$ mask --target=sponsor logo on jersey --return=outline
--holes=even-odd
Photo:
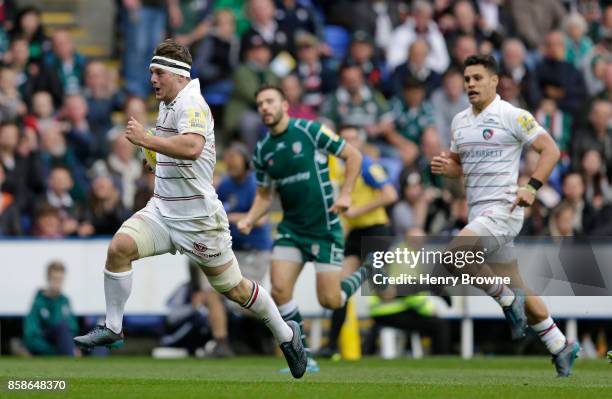
[[[537,123],[532,115],[526,112],[525,112],[518,117],[518,122],[519,124],[527,135],[530,135],[536,133],[538,129],[538,123]]]
[[[495,132],[491,129],[484,129],[482,133],[484,139],[487,140],[491,139],[493,137],[494,133]]]
[[[335,133],[328,127],[324,125],[323,125],[320,130],[321,132],[333,140],[331,141],[338,141],[339,137],[336,133]]]
[[[277,142],[276,148],[277,152],[279,150],[285,149],[286,147],[285,142],[279,142],[278,144]]]
[[[315,244],[317,243],[311,245],[311,251],[314,256],[317,256],[319,254],[320,248],[319,244]]]
[[[201,111],[193,109],[187,111],[188,117],[188,123],[189,127],[193,128],[204,129],[205,127],[205,114]]]
[[[195,252],[200,254],[205,252],[209,249],[208,248],[204,243],[197,242],[194,242],[193,244],[193,248]]]
[[[292,149],[295,154],[297,154],[301,153],[302,149],[302,143],[298,141],[299,142],[294,142],[292,145]]]

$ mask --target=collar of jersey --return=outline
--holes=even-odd
[[[179,99],[183,94],[193,89],[193,90],[197,90],[198,94],[200,92],[199,81],[199,79],[195,78],[197,79],[192,79],[184,88],[180,90],[176,97],[168,104],[163,103],[166,109],[167,108],[171,108]]]
[[[498,108],[497,107],[500,101],[500,97],[497,93],[493,101],[480,113],[476,116],[474,113],[472,108],[470,108],[470,112],[469,115],[474,119],[480,118],[493,112],[495,111],[493,110]]]

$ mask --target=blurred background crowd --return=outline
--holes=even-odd
[[[431,234],[452,234],[466,222],[467,208],[461,184],[430,175],[428,160],[449,146],[451,117],[469,105],[462,86],[461,62],[472,53],[491,53],[498,59],[501,71],[499,93],[503,99],[532,112],[559,144],[563,155],[549,183],[538,194],[538,203],[527,212],[523,235],[607,235],[612,229],[611,187],[612,159],[612,5],[606,0],[415,0],[411,1],[347,0],[330,2],[310,0],[120,0],[110,7],[115,23],[113,55],[104,58],[83,56],[75,45],[72,27],[45,27],[41,9],[10,0],[0,2],[0,235],[50,238],[112,234],[131,213],[141,208],[151,195],[153,179],[143,166],[137,149],[122,136],[125,122],[131,115],[149,127],[154,124],[156,103],[151,94],[148,67],[153,49],[166,36],[190,47],[193,56],[192,77],[200,79],[203,94],[213,111],[221,172],[225,147],[236,140],[244,144],[246,158],[265,129],[256,113],[253,94],[262,82],[279,83],[287,93],[292,116],[321,120],[337,131],[346,126],[357,127],[366,139],[364,151],[383,166],[399,191],[399,201],[390,210],[391,222],[398,235],[415,226]],[[538,157],[527,151],[521,170],[521,181],[528,178]]]

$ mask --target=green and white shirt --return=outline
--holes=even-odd
[[[342,229],[337,215],[329,211],[334,202],[334,191],[329,177],[328,154],[339,156],[346,142],[324,125],[314,121],[291,118],[287,130],[277,135],[268,134],[258,141],[253,162],[255,167],[257,184],[262,187],[274,187],[279,195],[284,215],[282,224],[296,232],[308,236],[322,236]]]

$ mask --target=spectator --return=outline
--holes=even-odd
[[[526,101],[522,95],[520,87],[518,85],[510,75],[506,74],[499,74],[498,94],[500,95],[501,99],[510,103],[516,107],[524,109],[528,109],[529,107]]]
[[[51,124],[53,124],[55,120],[55,111],[51,95],[47,92],[43,91],[35,92],[32,98],[32,102],[31,113],[24,118],[24,125],[35,130],[38,134]]]
[[[544,129],[552,135],[556,142],[561,152],[560,164],[567,169],[570,163],[569,155],[573,121],[572,116],[567,112],[561,111],[554,100],[549,98],[544,98],[534,115],[536,119]]]
[[[113,183],[119,188],[121,202],[124,209],[129,210],[133,208],[135,195],[137,188],[137,182],[142,174],[142,169],[141,162],[135,158],[136,147],[128,141],[124,134],[118,133],[109,138],[111,141],[112,153],[105,159],[100,159],[96,161],[92,167],[91,171],[98,175],[108,175],[113,179]]]
[[[539,104],[541,96],[539,85],[538,77],[534,71],[527,66],[525,59],[525,47],[521,41],[515,38],[511,38],[504,41],[502,48],[502,54],[500,62],[500,74],[505,74],[511,76],[515,83],[519,85],[521,95],[525,100],[527,104],[527,108],[534,111]]]
[[[74,200],[70,193],[74,185],[73,180],[68,169],[64,167],[56,167],[51,170],[47,183],[48,188],[43,200],[38,203],[46,203],[58,210],[61,223],[62,235],[67,236],[73,235],[86,236],[92,234],[92,226],[88,223],[83,223],[83,208],[78,202]]]
[[[417,79],[425,83],[426,96],[429,97],[433,91],[440,87],[442,82],[441,75],[427,66],[427,59],[429,55],[429,47],[426,41],[422,39],[417,39],[409,46],[409,53],[407,61],[396,68],[393,72],[391,79],[395,95],[401,95],[401,90],[404,80],[408,78],[412,78]]]
[[[595,149],[589,149],[582,155],[581,162],[581,171],[583,176],[583,180],[585,184],[585,193],[584,197],[587,202],[593,205],[596,210],[600,210],[604,206],[612,203],[612,188],[606,172],[601,153]]]
[[[189,354],[194,355],[200,347],[202,348],[210,336],[210,331],[208,319],[208,311],[206,305],[206,295],[200,286],[200,271],[198,267],[194,265],[189,266],[190,277],[189,281],[179,286],[171,295],[167,302],[167,316],[165,322],[165,333],[161,339],[160,344],[165,347],[174,347],[183,348],[187,350]]]
[[[367,32],[363,31],[357,31],[353,34],[349,49],[349,62],[355,63],[361,67],[366,83],[371,87],[383,93],[388,93],[392,90],[388,87],[389,81],[388,71],[383,61],[379,59],[375,51],[373,40]]]
[[[226,101],[230,94],[232,88],[231,73],[238,64],[239,60],[240,42],[236,34],[236,25],[235,18],[231,12],[225,8],[215,13],[213,27],[209,35],[207,35],[196,49],[192,66],[196,70],[202,89],[203,95],[209,100],[208,96],[211,92],[224,96],[222,101]]]
[[[33,204],[33,197],[41,192],[43,188],[43,184],[41,180],[41,174],[40,165],[36,160],[31,158],[27,155],[22,155],[18,152],[20,136],[20,132],[18,126],[13,123],[0,124],[0,166],[4,171],[4,183],[1,188],[4,192],[10,193],[12,195],[20,213],[25,213],[30,210]]]
[[[424,229],[427,215],[428,201],[424,195],[425,191],[422,182],[422,177],[417,171],[406,169],[400,177],[400,200],[393,208],[391,215],[393,229],[396,236],[404,237],[408,230],[412,228],[417,228]]]
[[[281,84],[282,89],[289,104],[289,108],[288,113],[291,118],[301,118],[305,119],[316,120],[317,114],[313,108],[303,102],[303,90],[299,78],[294,74],[289,74],[282,79]]]
[[[17,89],[17,81],[15,71],[8,68],[2,67],[0,70],[0,123],[13,121],[17,118],[22,116],[27,112],[27,108],[24,102],[22,101],[21,96]]]
[[[402,83],[401,95],[394,97],[391,101],[391,107],[394,118],[395,127],[397,132],[404,137],[419,146],[421,142],[422,135],[429,129],[435,129],[435,125],[433,109],[431,103],[425,99],[426,95],[426,90],[425,83],[417,78],[408,76]]]
[[[247,14],[251,22],[251,27],[242,35],[241,48],[243,61],[246,57],[246,50],[252,43],[253,38],[257,37],[261,38],[271,51],[271,59],[284,51],[294,55],[294,37],[296,26],[292,27],[288,30],[281,26],[275,18],[276,14],[276,8],[272,0],[247,0]]]
[[[563,198],[574,208],[574,217],[572,227],[577,234],[589,234],[595,229],[597,222],[597,212],[593,205],[584,199],[585,189],[585,184],[582,176],[578,173],[572,172],[564,176],[563,183]]]
[[[471,35],[459,34],[456,38],[452,43],[450,47],[451,53],[451,62],[450,67],[455,68],[459,70],[463,70],[465,60],[470,56],[478,54],[478,46],[475,38]]]
[[[41,132],[41,147],[40,158],[42,162],[42,171],[41,176],[46,179],[54,167],[59,166],[68,168],[75,181],[75,186],[73,191],[76,198],[84,199],[89,185],[84,166],[77,158],[71,148],[67,147],[65,136],[61,129],[60,123],[53,123]]]
[[[84,215],[85,225],[92,225],[83,228],[79,234],[84,235],[94,234],[111,236],[118,230],[121,225],[127,218],[126,212],[121,201],[121,197],[110,176],[106,175],[98,175],[92,179],[91,189],[87,203],[87,207],[84,211]]]
[[[377,51],[384,51],[392,36],[393,30],[399,26],[402,22],[402,8],[406,7],[398,0],[381,1],[383,0],[359,0],[355,3],[350,5],[351,31],[365,31],[373,38]]]
[[[296,33],[301,32],[307,32],[322,40],[323,36],[323,28],[319,20],[315,15],[312,5],[298,0],[275,0],[276,12],[276,19],[282,31],[292,31]]]
[[[27,41],[29,51],[28,51],[30,59],[36,61],[40,62],[46,52],[50,50],[50,44],[48,38],[45,36],[43,27],[41,21],[41,12],[37,7],[29,6],[20,10],[17,16],[16,24],[11,34],[11,40],[17,37],[22,37]]]
[[[80,355],[79,351],[75,348],[72,338],[78,331],[78,326],[76,318],[72,312],[69,300],[62,292],[66,270],[64,264],[58,261],[53,261],[47,268],[47,288],[38,290],[31,308],[24,321],[24,342],[27,349],[34,355],[50,355],[71,356]]]
[[[574,65],[576,68],[580,68],[584,58],[589,53],[593,46],[593,42],[587,35],[587,24],[584,18],[581,14],[575,12],[566,16],[563,27],[566,35],[565,37],[566,49],[566,61]]]
[[[604,89],[604,83],[606,64],[612,62],[612,35],[608,38],[604,38],[595,44],[590,51],[583,59],[580,69],[584,77],[588,95],[589,97],[593,97]]]
[[[73,151],[79,162],[87,167],[91,165],[99,150],[98,145],[102,142],[102,138],[96,137],[91,129],[87,119],[88,111],[87,103],[83,95],[68,95],[64,102],[64,106],[61,112],[61,116],[65,123],[65,128],[66,138],[68,145]]]
[[[171,35],[178,44],[191,48],[192,51],[198,44],[209,32],[212,25],[213,9],[213,0],[168,0],[168,11],[169,23],[171,30]]]
[[[19,236],[23,235],[23,229],[22,229],[19,211],[17,204],[13,195],[2,190],[2,186],[5,180],[4,168],[0,167],[0,237],[7,236]]]
[[[87,104],[87,110],[86,119],[88,124],[95,139],[94,147],[96,151],[95,157],[99,158],[106,157],[109,151],[107,134],[112,128],[112,113],[122,109],[125,101],[123,93],[114,89],[111,75],[106,65],[99,61],[90,61],[85,68],[85,89],[83,94]]]
[[[429,52],[426,61],[425,66],[435,72],[441,74],[448,68],[450,61],[448,52],[444,38],[438,28],[436,24],[432,19],[433,9],[429,2],[422,0],[415,0],[412,4],[412,16],[394,30],[387,47],[387,64],[390,69],[393,69],[405,62],[408,54],[407,50],[413,42],[419,38],[425,40],[429,47]]]
[[[578,70],[571,64],[565,61],[565,56],[566,52],[564,35],[559,31],[552,31],[546,35],[546,44],[544,54],[544,59],[537,65],[537,74],[540,88],[544,96],[555,101],[559,109],[572,115],[578,113],[583,104],[585,92],[584,81]]]
[[[573,226],[573,221],[575,217],[575,209],[568,201],[562,201],[553,211],[549,223],[549,234],[553,237],[564,237],[577,235]]]
[[[68,30],[64,29],[58,29],[53,33],[52,40],[52,51],[48,56],[46,60],[46,64],[55,71],[61,82],[64,94],[70,95],[77,94],[81,91],[84,81],[85,59],[81,54],[76,51],[73,39]]]
[[[612,103],[605,100],[595,100],[592,104],[588,119],[588,123],[586,127],[578,131],[572,136],[573,140],[572,145],[572,161],[574,170],[578,170],[583,154],[589,149],[595,149],[603,155],[606,163],[606,168],[608,175],[612,174]]]
[[[318,109],[325,99],[325,96],[337,88],[338,82],[337,77],[338,73],[335,66],[330,59],[322,58],[320,51],[320,43],[316,37],[307,33],[299,33],[296,38],[296,43],[297,61],[295,70],[293,71],[300,79],[304,92],[304,103],[316,109]]]
[[[443,76],[442,87],[434,91],[431,96],[431,102],[434,113],[435,126],[441,140],[443,148],[450,148],[450,137],[451,135],[450,128],[453,117],[459,112],[469,107],[469,102],[466,94],[463,88],[463,76],[460,70],[450,68]]]
[[[600,20],[595,20],[595,18],[591,18],[594,20],[590,28],[590,36],[594,42],[598,42],[600,40],[605,37],[610,37],[612,34],[612,4],[607,4],[603,9],[600,16]],[[593,14],[597,15],[596,10]]]
[[[224,142],[229,143],[236,133],[250,150],[254,149],[255,144],[263,130],[261,120],[256,110],[255,93],[259,86],[264,83],[278,84],[278,78],[270,69],[269,65],[271,56],[271,52],[266,42],[261,36],[251,35],[249,41],[245,45],[245,61],[236,68],[233,73],[233,88],[231,97],[224,111],[225,135]]]
[[[509,5],[516,30],[519,37],[529,50],[536,51],[544,42],[549,32],[561,28],[562,21],[565,16],[565,10],[561,2],[557,0],[540,0],[536,1],[530,0],[513,0]]]
[[[598,93],[597,98],[609,101],[612,101],[612,62],[608,62],[605,67],[603,79],[604,87],[602,91]]]
[[[454,3],[452,8],[454,20],[454,27],[452,30],[445,32],[448,47],[453,47],[456,40],[459,36],[469,36],[474,38],[479,47],[488,39],[487,35],[482,30],[479,25],[478,15],[472,2],[467,0],[459,0]]]
[[[34,218],[33,227],[31,233],[34,237],[46,239],[56,239],[65,237],[62,226],[62,222],[59,210],[47,204],[42,204],[34,213]]]
[[[151,85],[149,81],[149,74],[143,72],[148,71],[151,58],[155,48],[162,39],[166,21],[165,0],[121,0],[121,7],[119,13],[122,32],[124,40],[122,59],[122,76],[125,82],[125,89],[130,94],[144,98],[151,92]]]
[[[63,90],[61,82],[58,76],[54,70],[44,67],[41,61],[34,60],[30,60],[27,40],[22,37],[17,37],[12,40],[9,52],[5,58],[8,66],[15,71],[19,83],[18,88],[22,98],[29,107],[31,104],[31,99],[34,93],[40,91],[47,91],[52,95],[55,107],[60,107],[63,97]]]

